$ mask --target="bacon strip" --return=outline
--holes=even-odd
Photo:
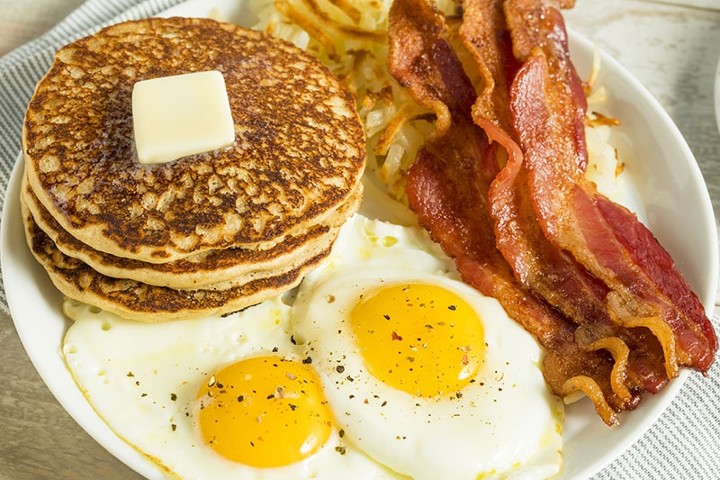
[[[584,176],[588,156],[584,136],[586,105],[583,86],[571,62],[560,7],[572,7],[573,0],[465,0],[460,37],[476,67],[482,89],[477,94],[449,40],[445,20],[427,0],[395,0],[390,17],[390,71],[419,104],[436,113],[436,126],[408,173],[407,196],[422,225],[455,261],[465,281],[501,302],[509,314],[535,336],[547,351],[542,370],[552,390],[562,396],[579,389],[588,395],[606,424],[615,423],[615,411],[634,409],[644,391],[656,392],[677,373],[678,364],[706,371],[712,361],[718,341],[700,303],[657,241],[632,213],[598,194]]]
[[[588,346],[581,350],[576,342],[576,326],[557,311],[522,287],[496,246],[488,194],[491,183],[498,172],[497,145],[489,142],[489,135],[506,142],[513,142],[501,127],[502,120],[488,123],[488,134],[473,124],[471,112],[476,94],[456,55],[444,37],[444,19],[422,0],[396,0],[391,10],[389,66],[391,72],[400,83],[408,87],[417,102],[437,113],[439,119],[434,135],[428,139],[408,173],[407,192],[411,208],[417,213],[420,222],[455,261],[464,280],[485,294],[497,298],[512,317],[537,338],[546,350],[543,372],[550,386],[557,394],[566,395],[575,389],[581,389],[592,399],[598,412],[607,423],[615,423],[614,410],[619,408],[630,409],[637,405],[640,397],[625,390],[619,396],[611,385],[624,382],[625,368],[618,368],[608,348]],[[492,99],[487,106],[497,105]]]
[[[546,323],[547,329],[529,324],[543,344],[552,345],[571,337],[565,321],[537,301],[524,302],[520,299],[528,296],[515,280],[512,272],[495,245],[486,190],[497,172],[497,164],[486,135],[472,123],[470,112],[475,98],[475,92],[454,52],[444,38],[445,25],[443,17],[435,12],[430,3],[423,0],[395,0],[390,12],[390,45],[388,66],[392,74],[402,85],[407,86],[418,103],[437,112],[444,120],[440,126],[436,126],[435,135],[426,142],[408,173],[407,192],[411,207],[418,215],[419,220],[448,254],[464,267],[459,269],[485,294],[496,297],[501,293],[514,300],[518,312],[541,314],[532,323]]]
[[[528,173],[529,191],[543,231],[552,244],[571,253],[587,270],[606,284],[614,301],[610,305],[615,322],[624,325],[626,319],[648,318],[648,327],[656,323],[653,319],[661,318],[674,334],[658,336],[664,352],[667,376],[671,378],[677,374],[678,366],[689,366],[705,372],[712,362],[717,345],[717,340],[698,298],[676,270],[670,257],[648,230],[638,220],[635,215],[596,192],[593,184],[584,179],[584,171],[587,155],[583,140],[578,140],[577,127],[584,115],[584,101],[577,102],[577,90],[571,84],[558,82],[558,78],[572,79],[572,74],[558,70],[574,68],[562,59],[553,58],[553,49],[534,48],[516,78],[512,88],[511,109]],[[556,50],[567,49],[566,36],[560,36],[558,26],[550,31],[539,31],[525,9],[519,8],[515,14],[528,24],[516,23],[514,36],[552,36]],[[528,0],[508,0],[506,11],[514,12],[513,4],[525,4]],[[546,8],[541,15],[544,19],[559,18]]]
[[[473,120],[507,150],[507,163],[494,180],[488,193],[495,226],[497,246],[523,286],[561,311],[566,316],[582,327],[574,334],[579,347],[588,350],[610,345],[606,350],[617,353],[620,342],[628,353],[623,355],[613,354],[615,369],[612,380],[613,390],[623,402],[634,403],[634,397],[642,390],[657,391],[667,380],[662,364],[663,360],[662,350],[642,332],[630,331],[613,323],[605,299],[609,289],[593,277],[569,255],[551,244],[545,237],[539,224],[527,187],[527,173],[523,167],[523,155],[511,134],[501,135],[493,133],[498,127],[511,132],[510,95],[507,78],[516,74],[507,67],[513,64],[512,52],[507,46],[508,34],[501,1],[465,0],[464,5],[464,17],[461,35],[465,44],[478,64],[478,70],[492,73],[496,78],[486,79],[484,91],[479,95],[473,109]],[[624,403],[613,405],[618,410],[627,408]]]

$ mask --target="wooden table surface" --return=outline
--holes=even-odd
[[[713,92],[720,49],[720,0],[577,0],[576,8],[566,14],[568,25],[597,43],[628,68],[663,105],[685,136],[700,165],[708,185],[716,213],[720,212],[720,140],[713,107]],[[26,355],[10,318],[0,313],[0,479],[19,480],[58,479],[131,479],[139,477],[103,449],[69,417],[47,389]],[[0,0],[0,55],[44,32],[80,4],[82,0]]]

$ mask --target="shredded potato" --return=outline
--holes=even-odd
[[[414,159],[425,137],[432,129],[431,118],[426,110],[419,107],[387,71],[386,63],[388,51],[387,33],[389,10],[393,0],[250,0],[250,7],[259,19],[254,28],[290,42],[316,56],[339,78],[356,97],[359,114],[367,133],[367,173],[373,176],[389,196],[406,204],[404,185],[405,172]],[[450,11],[455,7],[451,1],[445,0],[444,10]]]
[[[387,70],[388,41],[387,34],[389,10],[393,0],[250,0],[250,7],[259,19],[254,28],[290,42],[316,56],[339,78],[356,97],[358,110],[367,134],[367,177],[393,199],[407,205],[404,188],[406,171],[412,163],[427,134],[432,131],[434,116],[414,102],[407,91],[398,84]],[[607,101],[606,88],[594,86],[601,65],[597,52],[586,88],[591,115],[587,121],[589,160],[588,178],[595,182],[604,193],[608,193],[617,176],[623,170],[616,151],[608,145],[609,129],[616,124],[611,118],[597,113]],[[457,4],[452,0],[438,0],[438,9],[447,14],[454,12]]]

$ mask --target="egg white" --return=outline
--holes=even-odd
[[[344,229],[327,264],[307,278],[299,290],[293,311],[293,333],[296,341],[305,347],[304,355],[310,356],[321,377],[327,398],[349,441],[379,462],[400,473],[419,479],[454,478],[547,478],[559,472],[561,461],[562,405],[548,390],[539,367],[541,351],[534,339],[509,318],[497,301],[456,280],[457,273],[452,263],[420,229],[393,225],[356,216]],[[487,346],[484,362],[475,381],[451,398],[424,399],[393,389],[368,373],[352,332],[349,315],[360,297],[381,285],[407,282],[434,284],[456,293],[470,304],[482,319]]]
[[[461,283],[453,263],[420,227],[406,227],[370,220],[357,214],[343,227],[329,258],[306,278],[296,294],[280,296],[230,316],[156,324],[136,323],[70,300],[65,303],[66,314],[75,320],[64,337],[63,352],[68,368],[93,407],[116,434],[152,460],[168,477],[268,479],[400,478],[405,474],[420,478],[473,478],[482,473],[521,478],[545,478],[558,470],[561,450],[559,401],[547,391],[538,367],[540,350],[530,336],[506,316],[499,304]],[[361,292],[377,288],[378,284],[411,281],[433,283],[454,291],[470,303],[483,318],[487,347],[485,364],[475,383],[462,391],[460,397],[445,401],[419,399],[395,390],[368,375],[352,339],[346,316]],[[323,448],[312,457],[287,467],[266,469],[249,467],[227,460],[205,445],[193,416],[197,391],[211,373],[243,358],[272,353],[293,358],[311,357],[338,425]]]
[[[65,312],[75,320],[66,334],[62,348],[67,366],[91,405],[115,433],[155,463],[169,477],[192,479],[240,478],[245,479],[332,479],[336,478],[371,479],[394,478],[387,470],[345,443],[335,428],[330,439],[316,454],[301,462],[280,468],[255,468],[227,460],[205,445],[193,416],[197,404],[195,400],[201,385],[214,371],[243,358],[264,354],[273,354],[299,359],[297,347],[292,343],[288,327],[290,308],[278,297],[233,315],[195,320],[150,324],[129,321],[77,302],[66,301]]]

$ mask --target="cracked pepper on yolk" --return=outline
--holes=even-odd
[[[456,393],[471,381],[481,366],[485,349],[483,328],[479,316],[462,298],[447,290],[436,286],[424,284],[400,284],[379,290],[362,301],[352,310],[351,324],[364,360],[371,374],[391,386],[416,396],[427,397]]]
[[[332,416],[324,398],[316,374],[309,365],[272,355],[249,358],[231,365],[215,373],[201,388],[198,397],[200,402],[199,421],[203,437],[207,444],[228,459],[255,467],[277,467],[291,464],[312,455],[328,440],[331,430]]]

